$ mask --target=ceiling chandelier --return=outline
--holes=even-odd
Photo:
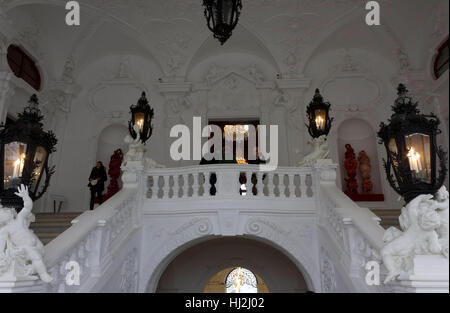
[[[235,134],[236,136],[235,140],[236,139],[237,141],[244,140],[244,138],[248,136],[249,129],[249,125],[226,125],[224,128],[225,138],[234,138]]]
[[[222,46],[231,36],[233,30],[237,25],[242,8],[242,0],[203,0],[203,5],[205,8],[205,16],[207,20],[208,27],[213,33],[215,38],[219,40]]]

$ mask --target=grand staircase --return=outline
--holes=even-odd
[[[71,221],[83,213],[81,212],[65,212],[63,213],[39,213],[35,214],[35,222],[31,223],[30,227],[38,237],[44,245],[45,245],[51,241],[71,226]]]
[[[401,209],[371,209],[372,212],[378,216],[381,220],[380,225],[384,228],[386,229],[392,226],[399,228],[400,228],[399,221],[398,219],[401,213]]]

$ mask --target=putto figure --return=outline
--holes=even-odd
[[[54,279],[47,272],[43,259],[44,250],[43,245],[37,237],[29,228],[30,223],[35,220],[32,211],[33,203],[29,195],[27,187],[21,185],[15,194],[23,199],[24,205],[22,210],[17,214],[15,209],[7,208],[3,208],[0,204],[0,281],[13,278],[28,279],[36,279],[36,273],[41,280],[48,283]]]
[[[407,204],[402,210],[402,215],[398,218],[403,232],[394,227],[389,228],[386,232],[383,239],[386,243],[381,252],[384,264],[389,273],[385,281],[385,283],[395,280],[401,273],[407,273],[411,271],[413,266],[413,260],[415,255],[437,255],[441,254],[448,258],[448,193],[444,186],[434,197],[431,195],[422,195],[418,196]]]
[[[298,163],[299,168],[300,167],[308,167],[312,166],[320,159],[325,159],[329,158],[329,154],[330,154],[326,136],[325,135],[321,136],[322,137],[312,139],[308,142],[313,146],[313,148],[312,152],[304,157],[302,161]]]

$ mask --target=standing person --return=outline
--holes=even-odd
[[[98,161],[95,167],[93,168],[89,177],[89,182],[88,186],[89,186],[91,191],[90,210],[93,210],[94,207],[95,197],[97,195],[100,206],[101,205],[103,201],[102,200],[102,193],[104,189],[104,184],[107,180],[107,176],[105,168],[102,163],[103,162]]]

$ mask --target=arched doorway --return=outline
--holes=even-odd
[[[260,276],[245,268],[239,267],[231,267],[220,271],[212,276],[203,289],[203,293],[270,293],[266,283]]]
[[[240,275],[245,269],[256,277],[256,287],[260,287],[258,292],[288,293],[305,292],[309,290],[303,275],[294,263],[285,255],[277,249],[265,243],[241,237],[213,239],[193,246],[176,256],[163,272],[159,280],[156,292],[194,293],[209,292],[226,292],[227,279],[232,272],[240,268],[235,274]]]

